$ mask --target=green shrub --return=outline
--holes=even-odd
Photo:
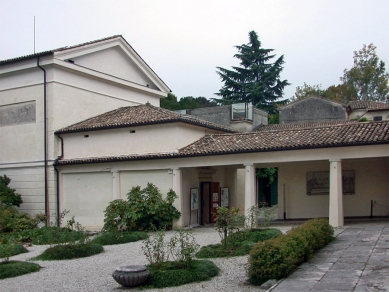
[[[244,227],[244,223],[245,219],[244,215],[239,215],[239,209],[235,208],[219,207],[219,205],[216,209],[215,218],[215,226],[221,238],[224,248],[227,248],[227,245],[233,245],[235,237],[233,235],[240,230],[239,229]]]
[[[258,243],[253,248],[250,253],[248,273],[250,282],[259,285],[270,279],[280,279],[286,276],[301,263],[311,258],[315,252],[322,248],[327,244],[333,240],[333,229],[329,224],[327,219],[312,219],[300,226],[293,229],[288,233],[279,237]]]
[[[4,262],[0,263],[0,279],[2,279],[14,277],[22,275],[33,272],[39,271],[41,267],[37,264],[29,262],[14,261],[10,261],[8,262]]]
[[[232,256],[241,256],[249,254],[249,253],[253,247],[257,242],[266,240],[277,237],[283,233],[277,229],[253,229],[249,230],[240,231],[235,233],[229,236],[234,237],[233,241],[232,239],[226,240],[230,243],[226,248],[221,244],[215,244],[201,247],[200,251],[196,254],[197,258],[214,258]]]
[[[146,239],[148,238],[148,234],[146,232],[136,231],[130,232],[126,232],[122,231],[124,232],[104,232],[99,235],[92,240],[91,243],[101,244],[102,245],[109,245],[122,244],[130,242],[133,242]]]
[[[181,213],[172,205],[177,196],[174,191],[170,190],[167,194],[166,199],[162,199],[162,195],[157,187],[150,183],[143,189],[139,188],[141,186],[133,187],[127,195],[127,201],[121,200],[115,200],[111,202],[106,209],[103,230],[107,231],[138,230],[164,230],[170,228],[174,219],[180,219]]]
[[[168,243],[168,246],[170,253],[176,262],[178,262],[182,267],[187,268],[191,266],[196,254],[199,249],[199,246],[196,241],[192,233],[181,229],[176,231],[174,235]]]
[[[0,232],[10,232],[19,231],[36,227],[36,221],[29,216],[28,214],[20,212],[16,207],[12,206],[5,206],[0,203]]]
[[[156,267],[152,265],[150,265],[147,267],[150,272],[150,276],[146,284],[148,288],[162,288],[167,287],[178,286],[193,282],[206,281],[219,274],[219,269],[213,262],[206,260],[194,260],[190,268],[184,269],[182,267],[179,263],[175,262],[166,262]]]
[[[18,208],[22,202],[23,204],[23,200],[21,199],[21,195],[16,193],[15,189],[13,189],[8,186],[11,181],[12,180],[5,175],[2,176],[0,176],[0,205],[9,206],[18,206]]]
[[[0,258],[8,258],[15,255],[28,252],[28,251],[24,246],[20,244],[15,244],[10,243],[6,244],[0,244]]]
[[[31,240],[33,244],[40,245],[44,245],[48,244],[52,245],[70,242],[82,241],[86,239],[87,235],[82,231],[74,231],[66,227],[59,228],[57,227],[41,227],[43,228],[38,228],[32,231],[31,236]]]
[[[81,242],[80,244],[76,244],[58,245],[51,247],[47,249],[40,255],[34,258],[36,260],[60,260],[73,259],[78,258],[87,257],[103,252],[104,250],[102,245],[89,243],[85,244]]]

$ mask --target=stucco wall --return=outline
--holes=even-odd
[[[64,158],[95,157],[111,155],[125,155],[139,153],[151,153],[176,151],[180,148],[190,144],[205,135],[205,128],[189,126],[181,123],[169,123],[167,124],[159,124],[107,130],[73,133],[66,134],[62,135],[65,147]]]
[[[296,123],[315,122],[324,121],[347,120],[347,116],[346,109],[340,104],[315,97],[311,97],[306,99],[293,103],[284,107],[280,112],[280,124]]]
[[[200,117],[200,118],[219,124],[226,126],[228,126],[230,122],[231,118],[230,106],[217,106],[215,107],[210,107],[200,108],[188,110],[188,114]]]
[[[168,169],[164,169],[160,170],[155,170],[133,171],[120,171],[120,198],[127,199],[126,194],[134,187],[139,186],[142,188],[146,187],[148,182],[153,183],[157,187],[158,187],[161,192],[165,197],[167,193],[172,187],[172,174],[170,174]]]
[[[306,195],[306,172],[329,171],[329,161],[320,162],[285,164],[278,165],[279,175],[279,183],[278,187],[279,191],[279,212],[278,216],[281,220],[285,209],[287,219],[323,217],[328,217],[329,211],[329,195]],[[388,181],[388,158],[376,159],[346,160],[342,161],[342,170],[355,170],[355,195],[343,195],[344,212],[344,216],[370,216],[370,204],[371,200],[376,202],[374,209],[373,215],[378,216],[388,216],[388,198],[389,194]],[[283,187],[284,183],[286,192],[286,207],[284,210],[283,199]]]
[[[112,176],[111,172],[93,172],[89,173],[69,173],[63,174],[61,199],[61,212],[65,209],[70,211],[64,221],[69,220],[74,215],[76,222],[80,222],[86,229],[95,230],[99,230],[103,226],[104,216],[104,211],[109,202],[113,200],[112,189]]]

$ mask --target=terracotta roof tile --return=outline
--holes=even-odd
[[[238,132],[237,130],[221,125],[200,119],[200,118],[188,115],[184,115],[165,109],[147,104],[138,106],[122,107],[88,119],[56,131],[56,134],[96,130],[134,126],[165,123],[172,122],[181,122],[200,126],[225,132],[233,133]]]
[[[352,110],[359,109],[389,109],[389,104],[387,103],[378,102],[374,101],[366,100],[357,100],[355,101],[350,101],[349,104]]]
[[[56,163],[59,165],[106,162],[172,158],[178,158],[196,156],[215,155],[254,152],[277,151],[299,149],[324,148],[330,147],[353,146],[377,144],[389,144],[389,121],[382,122],[351,123],[310,128],[302,128],[274,131],[263,131],[247,133],[223,134],[217,134],[206,136],[191,144],[182,148],[178,152],[164,153],[154,153],[138,155],[99,157],[82,158],[78,159],[61,160]]]
[[[284,130],[302,128],[311,128],[328,126],[333,125],[338,125],[354,123],[358,123],[358,121],[346,120],[342,120],[340,121],[336,121],[316,122],[294,123],[284,124],[279,124],[263,125],[256,129],[256,131],[273,131]]]

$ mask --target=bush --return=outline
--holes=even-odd
[[[333,240],[333,229],[329,224],[327,219],[312,219],[300,226],[291,230],[290,232],[277,238],[261,242],[254,246],[250,253],[248,273],[250,283],[260,285],[270,279],[280,279],[287,276],[291,272],[301,263],[311,258],[315,252],[322,248]]]
[[[11,181],[12,180],[5,175],[2,176],[0,176],[0,205],[11,206],[18,206],[18,208],[22,202],[23,204],[23,200],[21,199],[21,195],[16,193],[15,189],[8,187],[8,185]]]
[[[262,241],[277,237],[283,233],[277,229],[254,229],[250,230],[240,231],[229,236],[234,238],[227,241],[234,244],[229,244],[226,249],[222,244],[215,244],[202,247],[198,253],[196,254],[197,258],[213,258],[233,256],[240,256],[247,255],[258,241]]]
[[[14,261],[10,261],[8,262],[4,262],[0,263],[0,279],[2,279],[14,277],[22,275],[33,272],[39,271],[41,267],[37,264],[28,262]]]
[[[98,254],[104,251],[103,246],[99,244],[95,244],[89,243],[86,244],[82,243],[77,244],[58,245],[51,247],[47,249],[40,255],[34,258],[36,260],[60,260],[73,259],[92,256],[93,255]]]
[[[213,277],[219,275],[219,269],[213,262],[205,260],[194,260],[190,268],[184,269],[176,262],[166,262],[156,267],[152,265],[150,265],[147,267],[150,272],[150,276],[146,284],[148,288],[160,288],[184,285],[185,284],[195,282],[210,280]]]
[[[104,232],[99,235],[92,240],[91,243],[94,243],[104,245],[109,245],[122,244],[130,242],[133,242],[146,239],[148,238],[148,234],[146,232],[134,231],[132,232]]]
[[[181,267],[185,268],[189,268],[191,266],[196,254],[199,249],[199,246],[196,241],[192,233],[182,230],[177,230],[173,236],[168,243],[168,246],[170,253],[177,263],[181,265]]]
[[[28,214],[20,212],[16,207],[12,206],[7,206],[0,204],[0,232],[16,232],[36,227],[36,221],[29,216]]]
[[[57,244],[80,241],[86,240],[87,235],[82,231],[75,231],[65,227],[60,228],[56,227],[43,227],[35,229],[31,233],[31,240],[33,244],[40,245],[44,245],[48,244],[52,245]]]
[[[0,244],[0,258],[8,258],[15,255],[28,252],[28,251],[23,245],[19,244],[14,244],[11,243],[7,244]]]
[[[177,196],[174,191],[170,190],[167,194],[166,199],[162,199],[162,195],[157,187],[150,183],[148,183],[146,188],[142,189],[139,187],[141,186],[133,187],[127,195],[128,200],[115,200],[111,202],[106,209],[103,230],[111,232],[111,231],[134,230],[164,230],[170,228],[174,219],[179,219],[181,215],[179,211],[172,205]]]

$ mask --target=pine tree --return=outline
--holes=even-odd
[[[232,67],[232,70],[219,67],[217,72],[224,83],[223,87],[219,91],[216,95],[221,96],[221,99],[214,99],[221,104],[229,104],[242,102],[251,103],[257,107],[274,114],[276,106],[287,102],[285,101],[276,101],[282,98],[284,87],[290,85],[287,80],[280,81],[280,74],[283,70],[284,56],[279,57],[274,63],[268,62],[276,56],[271,54],[274,49],[266,49],[262,48],[256,32],[252,30],[249,34],[249,43],[240,46],[236,46],[238,53],[233,56],[240,60],[240,67]]]

